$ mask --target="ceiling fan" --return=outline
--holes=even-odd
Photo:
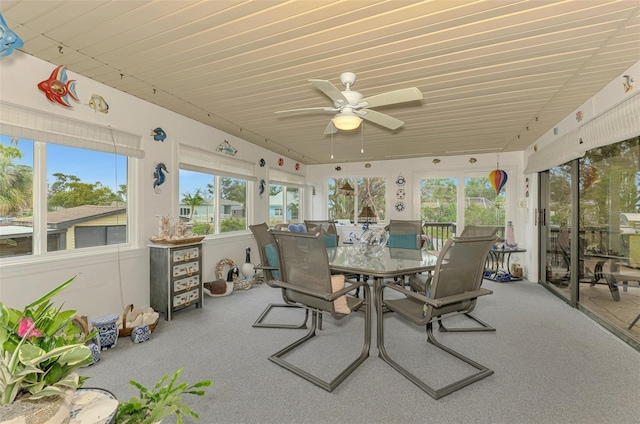
[[[276,114],[285,114],[312,111],[337,112],[325,129],[324,134],[333,134],[339,130],[350,130],[358,128],[363,119],[393,130],[402,126],[404,122],[388,115],[370,109],[370,108],[420,100],[424,98],[419,89],[415,87],[397,90],[365,98],[361,93],[351,90],[351,86],[355,84],[356,74],[349,72],[340,74],[340,82],[347,88],[342,92],[329,81],[325,80],[310,79],[309,81],[333,101],[333,107],[321,107],[305,108],[277,111]]]

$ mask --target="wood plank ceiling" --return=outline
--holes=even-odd
[[[1,0],[0,10],[9,26],[25,41],[22,51],[161,106],[307,164],[523,150],[640,58],[640,4],[639,0],[515,1],[404,1],[327,0],[285,1],[269,0],[149,1]],[[404,121],[404,126],[393,131],[365,121],[363,131],[338,132],[334,137],[335,161],[330,160],[331,136],[323,133],[333,114],[324,112],[275,115],[275,111],[308,107],[332,107],[331,100],[307,81],[311,79],[328,80],[341,89],[339,74],[352,71],[358,75],[353,89],[367,96],[415,86],[424,94],[424,100],[374,109]],[[364,138],[364,153],[359,152]]]

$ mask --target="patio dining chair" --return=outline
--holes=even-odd
[[[420,220],[394,220],[392,219],[386,228],[389,235],[387,243],[390,249],[391,248],[416,249],[417,250],[421,249],[423,243],[422,234],[422,224]],[[408,275],[409,279],[414,278],[414,275]],[[397,277],[393,280],[398,281]],[[405,284],[404,279],[401,283]]]
[[[369,355],[371,331],[370,289],[366,282],[347,281],[346,285],[344,275],[331,275],[329,257],[320,233],[315,234],[283,232],[273,232],[279,254],[280,279],[274,282],[275,286],[282,288],[287,299],[311,312],[312,317],[310,330],[306,335],[269,357],[271,361],[325,390],[331,392],[359,366]],[[363,345],[359,356],[345,366],[340,365],[341,372],[332,379],[315,375],[286,360],[285,356],[312,340],[326,343],[331,342],[332,331],[341,331],[349,326],[339,326],[316,334],[317,324],[323,313],[338,321],[348,317],[363,320]],[[325,360],[333,364],[337,361],[341,364],[348,362],[347,355],[334,351],[335,355],[323,356],[314,355],[314,362]],[[364,298],[347,297],[348,293],[362,287],[364,294]],[[361,310],[365,313],[351,313]]]
[[[493,371],[450,348],[445,346],[436,340],[433,333],[433,321],[457,315],[470,313],[474,308],[478,297],[491,294],[492,291],[480,287],[484,271],[484,261],[488,252],[496,239],[492,237],[478,237],[476,238],[451,238],[446,243],[437,259],[434,275],[429,290],[424,294],[407,290],[396,284],[385,282],[379,287],[375,297],[379,303],[375,306],[378,311],[387,308],[396,316],[418,326],[426,326],[427,342],[472,366],[478,371],[440,388],[435,388],[425,382],[390,357],[385,346],[385,317],[389,314],[378,314],[377,319],[379,355],[382,359],[432,397],[438,399],[490,375]],[[405,297],[384,299],[385,290],[391,290],[402,293]],[[428,354],[426,360],[433,361],[437,356]],[[395,330],[394,335],[397,340],[399,332]],[[413,336],[414,332],[408,332],[406,336]]]
[[[322,228],[325,234],[337,234],[337,229],[334,221],[324,220],[303,220],[308,232],[313,232],[318,227]]]
[[[301,308],[296,304],[288,299],[284,290],[282,290],[282,295],[284,303],[272,303],[267,306],[252,326],[260,328],[306,329],[309,313],[307,309]],[[271,287],[275,287],[274,281],[280,279],[278,252],[273,235],[266,223],[254,225],[249,226],[257,242],[261,263],[254,269],[263,271],[265,282]],[[264,322],[265,318],[275,308],[295,308],[304,310],[304,321],[300,324],[272,323]]]
[[[395,220],[391,219],[388,228],[389,237],[388,242],[389,247],[394,248],[416,249],[420,249],[423,243],[422,236],[422,223],[418,220]]]
[[[467,317],[476,322],[479,326],[451,328],[445,326],[442,322],[442,320],[438,320],[439,326],[437,331],[444,332],[466,332],[489,331],[496,331],[495,328],[470,313],[464,313]],[[498,239],[497,234],[500,228],[496,226],[487,226],[469,225],[464,228],[459,238],[478,237],[492,237],[495,243]],[[426,293],[430,288],[432,278],[432,274],[419,274],[409,280],[411,288],[418,293]],[[485,269],[489,251],[484,259]]]
[[[500,227],[496,226],[466,225],[463,230],[459,237],[496,237]]]

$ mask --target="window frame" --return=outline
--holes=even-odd
[[[117,251],[131,249],[139,244],[139,236],[134,229],[140,221],[137,217],[139,213],[139,200],[133,200],[141,197],[134,175],[138,172],[140,159],[143,155],[133,156],[115,151],[109,152],[104,149],[93,149],[87,147],[98,146],[88,142],[89,146],[84,146],[73,143],[68,144],[42,141],[21,136],[16,138],[20,140],[30,140],[33,144],[33,169],[32,208],[34,218],[33,222],[32,249],[31,254],[23,255],[0,257],[0,263],[4,265],[23,263],[31,263],[49,258],[78,258],[93,254],[102,254]],[[52,144],[125,157],[127,162],[126,166],[127,172],[126,184],[127,190],[126,215],[126,242],[86,247],[48,251],[49,243],[47,217],[48,208],[47,153],[47,146]],[[2,136],[12,137],[9,133]],[[132,153],[133,150],[125,152]]]
[[[330,180],[333,180],[334,184],[336,179],[347,180],[354,189],[353,198],[353,215],[349,218],[353,225],[357,225],[365,223],[367,219],[360,219],[358,216],[366,202],[360,200],[359,189],[360,180],[368,178],[378,178],[384,181],[384,187],[385,191],[384,196],[385,204],[384,208],[385,218],[384,220],[376,220],[377,224],[382,224],[388,222],[389,210],[388,211],[389,205],[387,201],[389,198],[389,184],[389,179],[387,175],[383,174],[362,174],[360,175],[351,175],[339,176],[333,175],[327,176],[325,180],[326,188],[326,215],[329,219],[331,215],[330,210],[330,197],[331,193],[330,184]],[[340,189],[336,186],[335,190],[336,192]]]
[[[251,221],[253,204],[252,199],[255,186],[254,181],[248,178],[235,174],[227,174],[223,172],[217,172],[212,169],[206,169],[199,167],[198,171],[187,167],[179,166],[176,188],[177,194],[176,196],[177,200],[176,210],[179,216],[182,208],[190,208],[187,206],[182,206],[182,195],[180,185],[180,171],[185,171],[209,175],[213,178],[214,190],[213,204],[214,212],[214,222],[213,233],[205,234],[205,239],[211,239],[223,237],[233,234],[239,234],[249,231],[249,225]],[[232,205],[221,205],[221,178],[231,178],[244,181],[246,185],[245,196],[245,229],[225,232],[220,232],[221,221],[220,216],[221,210],[221,206],[225,208],[227,207],[232,208]],[[232,215],[232,209],[231,208],[228,215]]]

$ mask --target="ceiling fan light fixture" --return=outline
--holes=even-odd
[[[344,111],[337,114],[332,120],[335,127],[340,130],[352,130],[358,128],[362,122],[362,118],[358,117],[358,116],[351,112]]]

